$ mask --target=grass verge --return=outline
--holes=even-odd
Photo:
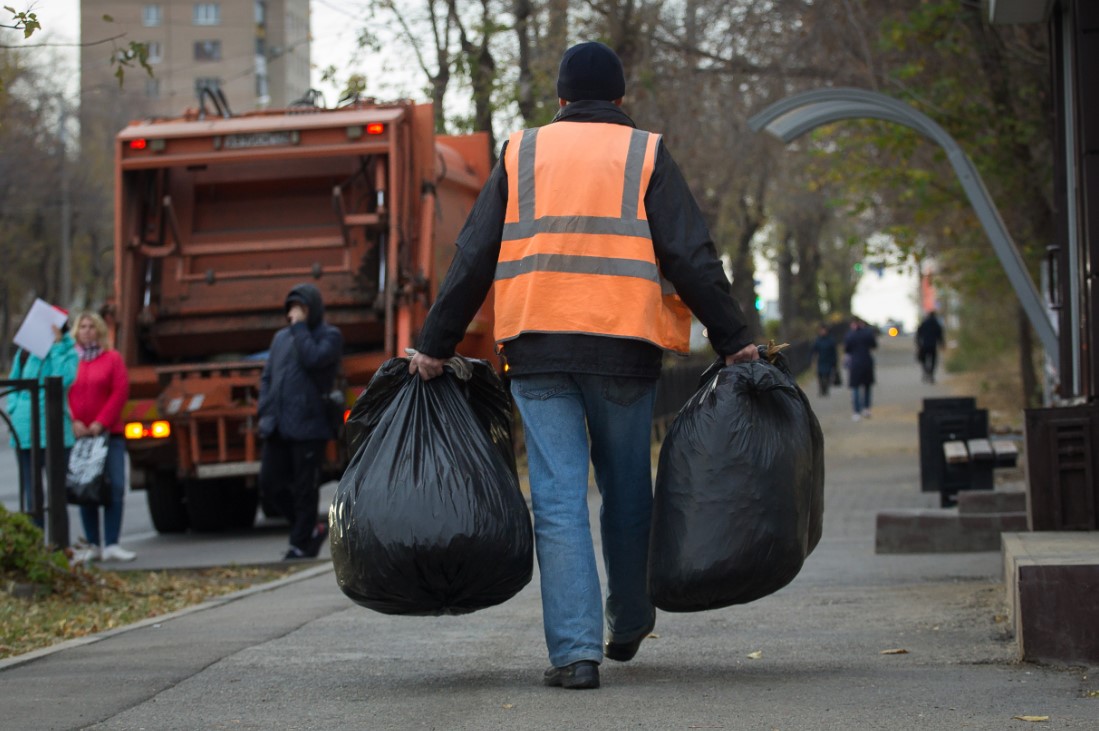
[[[199,570],[110,572],[76,565],[51,593],[36,591],[33,584],[24,584],[5,577],[0,595],[0,659],[22,654],[61,642],[116,628],[148,618],[159,616],[255,585],[273,581],[295,572],[301,567],[223,567]]]

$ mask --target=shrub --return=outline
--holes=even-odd
[[[44,543],[42,530],[36,526],[26,514],[10,512],[0,505],[0,574],[5,580],[20,583],[31,583],[46,591],[52,591],[58,579],[69,574],[69,563],[64,551],[54,549]]]

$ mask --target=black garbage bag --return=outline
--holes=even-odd
[[[519,486],[512,447],[510,396],[492,367],[485,361],[461,359],[448,366],[443,376],[426,382],[408,373],[408,358],[394,358],[384,364],[355,403],[347,423],[347,440],[355,452],[337,488],[330,511],[331,550],[338,586],[355,603],[386,614],[425,615],[463,614],[504,602],[530,582],[533,568],[533,535],[529,511]]]
[[[649,594],[657,608],[678,612],[701,611],[750,602],[779,590],[795,577],[822,535],[824,468],[822,431],[809,403],[779,354],[774,365],[763,360],[724,367],[720,360],[703,375],[701,387],[681,409],[662,443],[656,478],[648,570]]]

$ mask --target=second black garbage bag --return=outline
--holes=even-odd
[[[529,511],[519,486],[512,447],[510,397],[493,368],[485,361],[461,359],[448,366],[444,375],[426,382],[408,373],[408,359],[398,357],[384,363],[356,403],[347,422],[347,439],[353,455],[335,493],[330,511],[331,551],[337,581],[344,594],[360,605],[387,614],[422,615],[463,614],[505,602],[531,581],[533,566],[533,535]]]
[[[779,354],[774,365],[764,360],[728,366],[715,365],[703,375],[701,387],[681,409],[661,446],[655,488],[648,574],[650,597],[657,608],[678,612],[701,611],[749,602],[777,591],[793,579],[821,537],[824,474],[823,433],[807,399]]]

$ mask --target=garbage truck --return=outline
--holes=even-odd
[[[267,516],[277,516],[277,507],[262,500],[257,487],[261,447],[256,415],[259,384],[267,349],[275,332],[286,324],[283,299],[294,285],[307,281],[321,289],[328,322],[341,330],[346,344],[339,377],[348,408],[381,364],[411,347],[453,256],[458,233],[488,174],[491,162],[486,133],[446,136],[434,134],[431,104],[363,101],[332,109],[296,107],[234,115],[190,111],[177,118],[133,121],[115,137],[115,289],[105,314],[130,376],[130,399],[123,412],[132,490],[145,490],[154,527],[163,533],[247,528],[253,526],[259,505]],[[461,354],[493,360],[491,294],[458,349]],[[328,444],[324,469],[328,479],[340,475],[349,457],[339,438]]]

